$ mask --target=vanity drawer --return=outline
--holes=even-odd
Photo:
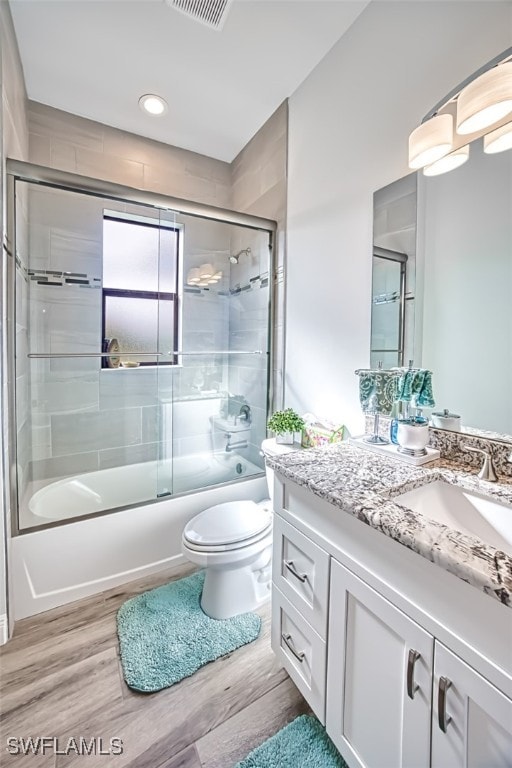
[[[330,556],[291,525],[275,514],[274,520],[273,551],[273,582],[322,638],[326,638],[327,622]]]
[[[272,608],[271,641],[273,651],[322,724],[325,724],[326,655],[326,643],[299,613],[274,584],[272,590]]]

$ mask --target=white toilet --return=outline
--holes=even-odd
[[[259,503],[248,500],[229,502],[212,506],[195,516],[185,527],[182,537],[182,552],[188,560],[206,569],[201,604],[203,611],[213,619],[223,619],[253,610],[270,598],[271,577],[273,471],[267,466],[266,470],[270,499]],[[298,446],[278,445],[273,438],[262,441],[262,449],[265,455],[280,454],[296,450]]]

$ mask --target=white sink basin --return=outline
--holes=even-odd
[[[512,555],[512,506],[448,483],[438,480],[395,497],[394,501],[437,522],[442,523],[461,532],[475,536],[494,547]]]

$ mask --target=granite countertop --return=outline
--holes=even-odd
[[[311,490],[314,494],[336,506],[495,598],[505,605],[512,607],[512,556],[486,543],[475,536],[468,535],[430,519],[394,501],[394,497],[436,480],[442,480],[503,502],[512,505],[512,479],[506,479],[495,484],[480,479],[452,460],[438,459],[426,465],[415,466],[343,443],[319,448],[302,450],[280,456],[266,456],[268,465],[286,478]]]

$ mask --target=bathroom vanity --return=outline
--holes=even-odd
[[[438,481],[512,508],[512,483],[486,484],[451,462],[439,460],[425,467],[413,467],[344,444],[270,459],[269,463],[275,471],[272,631],[272,647],[351,768],[402,768],[512,765],[512,556],[473,535],[463,533],[412,509],[396,497]]]

